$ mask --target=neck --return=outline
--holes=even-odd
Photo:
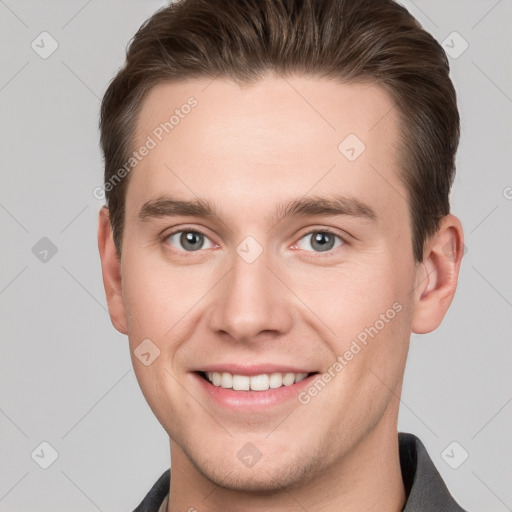
[[[339,460],[294,485],[271,493],[261,494],[240,491],[218,486],[197,469],[176,443],[171,441],[172,464],[171,473],[170,498],[165,512],[175,512],[181,510],[207,512],[224,512],[227,503],[231,509],[247,512],[296,512],[306,510],[310,512],[332,512],[342,510],[346,512],[359,512],[363,510],[385,512],[399,512],[403,509],[406,499],[399,459],[397,427],[395,411],[388,410],[378,424]]]

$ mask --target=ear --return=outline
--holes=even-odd
[[[98,231],[98,247],[100,255],[104,287],[110,316],[113,325],[117,330],[123,334],[127,334],[127,327],[122,292],[121,264],[116,251],[111,226],[108,207],[104,206],[100,210],[99,214]]]
[[[441,323],[453,299],[456,289],[460,267],[464,249],[463,229],[460,220],[451,214],[442,219],[438,230],[425,244],[423,263],[418,265],[415,294],[415,307],[412,325],[412,332],[419,334],[427,333],[436,329]]]

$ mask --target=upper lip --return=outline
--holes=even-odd
[[[196,371],[211,372],[218,372],[220,373],[225,372],[238,375],[252,376],[261,374],[284,373],[313,373],[317,371],[302,367],[289,365],[265,364],[248,365],[224,363],[226,364],[211,364],[197,369]]]

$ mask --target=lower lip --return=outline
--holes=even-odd
[[[214,385],[202,377],[194,371],[193,376],[198,382],[203,391],[218,404],[229,409],[238,411],[259,412],[263,409],[269,409],[275,406],[282,405],[293,400],[299,403],[297,395],[305,388],[311,385],[313,381],[319,374],[314,374],[307,377],[301,381],[289,386],[281,386],[280,388],[270,389],[263,391],[237,391]]]

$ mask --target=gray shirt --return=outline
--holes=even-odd
[[[402,512],[465,512],[454,500],[428,454],[425,447],[418,437],[408,433],[398,433],[400,463],[407,500]],[[133,512],[160,512],[160,508],[166,500],[170,484],[170,469],[168,469],[160,477],[139,505]]]

